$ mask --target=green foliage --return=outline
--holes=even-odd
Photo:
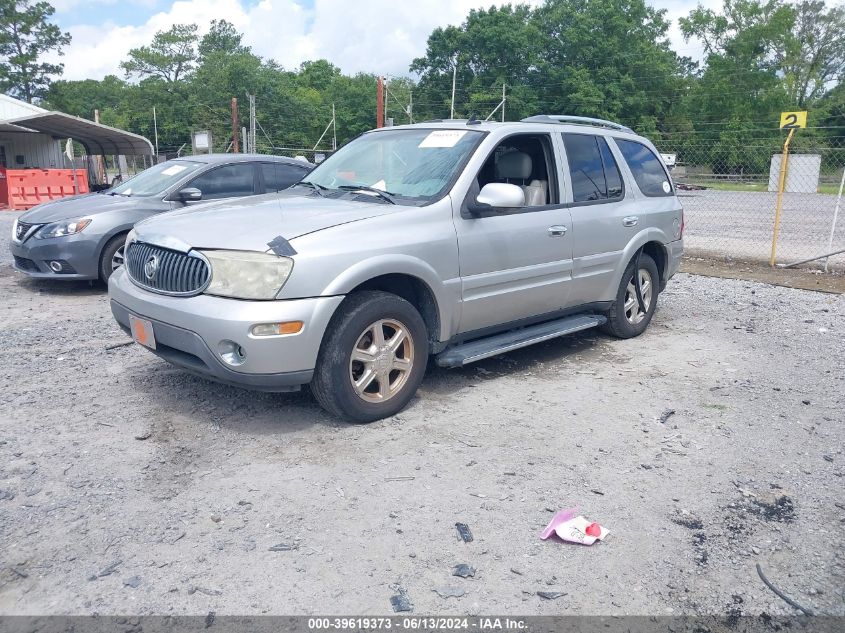
[[[54,64],[41,61],[44,54],[53,50],[62,55],[62,48],[71,42],[70,35],[62,31],[48,20],[54,14],[54,8],[46,2],[33,2],[29,0],[0,0],[0,66],[0,90],[31,103],[36,98],[42,97],[50,86],[51,76],[62,74],[63,64]]]
[[[510,121],[545,112],[595,116],[619,121],[654,139],[663,150],[678,152],[679,161],[703,165],[717,172],[760,173],[767,171],[769,158],[783,143],[783,133],[776,128],[781,110],[810,109],[810,127],[795,138],[796,149],[813,149],[833,145],[845,135],[845,92],[841,83],[845,61],[845,10],[817,0],[725,0],[721,11],[697,7],[680,21],[681,32],[691,42],[703,42],[706,57],[697,63],[676,54],[669,45],[666,14],[643,0],[547,0],[536,6],[512,4],[470,11],[462,25],[434,29],[428,38],[425,55],[411,61],[410,70],[418,78],[396,77],[387,80],[385,112],[397,124],[449,116],[454,69],[457,117],[492,115],[506,89],[505,117]],[[193,129],[211,129],[216,151],[225,151],[231,140],[231,97],[239,99],[239,126],[248,125],[248,93],[257,97],[258,151],[296,153],[311,148],[326,131],[319,148],[331,148],[333,131],[329,125],[334,104],[338,144],[375,126],[376,76],[369,74],[345,75],[327,60],[309,61],[292,70],[254,54],[231,23],[219,19],[199,38],[197,25],[178,25],[155,35],[151,44],[132,50],[122,65],[131,81],[109,76],[100,81],[54,81],[44,95],[44,105],[90,119],[98,108],[102,122],[154,137],[152,110],[156,109],[160,149],[171,153],[187,142]],[[28,1],[0,0],[6,19],[9,6],[31,6]]]
[[[170,83],[174,83],[191,71],[196,60],[197,25],[174,24],[169,30],[157,32],[150,46],[144,46],[129,50],[129,59],[119,64],[128,76],[135,76],[141,78],[158,78]]]

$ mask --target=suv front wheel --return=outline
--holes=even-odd
[[[648,255],[644,253],[640,256],[638,268],[635,258],[629,263],[622,277],[615,300],[605,315],[609,320],[601,327],[604,331],[619,338],[631,338],[642,334],[648,326],[656,308],[659,289],[659,275],[657,267],[653,259]],[[640,306],[636,293],[636,279],[635,275],[639,276],[643,301],[643,306]]]
[[[348,296],[331,320],[321,347],[311,387],[312,393],[323,408],[334,415],[358,423],[369,422],[396,414],[406,406],[413,396],[422,380],[427,363],[428,347],[426,326],[418,311],[407,301],[395,295],[379,291],[365,291]]]

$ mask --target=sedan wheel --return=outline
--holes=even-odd
[[[124,265],[124,254],[125,246],[120,246],[114,254],[112,258],[111,265],[111,269],[112,273],[116,271],[119,268]]]

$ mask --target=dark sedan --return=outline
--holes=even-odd
[[[104,192],[62,199],[40,205],[26,212],[15,222],[10,246],[16,270],[36,278],[91,280],[100,279],[104,281],[122,264],[125,237],[134,224],[150,216],[205,201],[249,196],[280,191],[302,179],[314,166],[305,161],[275,156],[231,154],[213,154],[180,158],[159,164]]]

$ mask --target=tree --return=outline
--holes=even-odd
[[[0,87],[5,92],[30,102],[44,95],[50,85],[52,75],[61,75],[64,65],[39,61],[46,52],[55,51],[58,55],[62,55],[62,48],[70,42],[71,36],[47,20],[56,10],[46,2],[38,2],[34,3],[30,0],[0,0],[0,60]]]
[[[823,95],[831,83],[840,83],[845,75],[845,9],[836,6],[825,12],[824,0],[805,0],[792,7],[794,14],[794,26],[781,64],[789,100],[801,109],[807,107]]]
[[[225,20],[218,20],[214,19],[210,24],[209,30],[199,41],[198,51],[200,59],[216,54],[222,53],[227,54],[236,54],[249,51],[249,48],[242,46],[242,34],[235,29],[234,25]]]
[[[196,60],[197,25],[174,24],[168,31],[160,31],[156,33],[150,46],[144,46],[129,50],[129,59],[119,64],[128,77],[133,75],[143,78],[158,78],[169,83],[175,83],[191,71]]]

